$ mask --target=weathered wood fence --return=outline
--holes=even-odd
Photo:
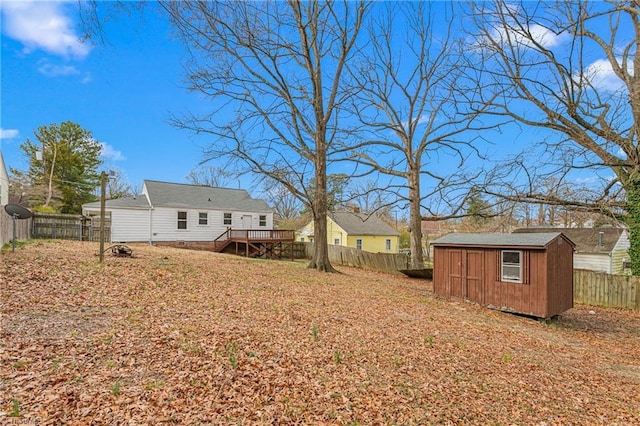
[[[7,243],[11,242],[13,239],[13,218],[1,207],[0,216],[0,247]],[[32,218],[28,219],[16,220],[15,224],[16,228],[16,240],[26,240],[31,238]]]
[[[574,269],[574,303],[621,308],[640,311],[640,277],[613,275],[586,270]]]
[[[99,217],[88,217],[80,215],[64,214],[56,214],[34,213],[32,231],[32,238],[57,239],[62,239],[86,241],[99,241],[99,235],[100,221]],[[110,218],[105,219],[105,235],[108,241],[110,233]]]
[[[399,270],[408,269],[410,257],[404,254],[388,253],[371,253],[353,248],[335,245],[328,245],[328,253],[330,262],[336,265],[352,266],[372,270],[390,273],[399,274]],[[311,258],[313,254],[313,243],[296,243],[299,244],[304,244],[305,253],[305,257]]]
[[[85,217],[80,215],[60,214],[47,214],[34,212],[32,218],[23,220],[16,220],[16,240],[41,239],[62,239],[86,241],[99,241],[99,236],[100,220],[96,217]],[[13,218],[2,209],[0,213],[0,246],[12,241],[13,237]],[[107,216],[105,223],[105,233],[107,240],[110,233],[110,220]]]

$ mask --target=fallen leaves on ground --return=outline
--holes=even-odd
[[[304,262],[256,260],[208,252],[133,245],[134,258],[106,256],[104,265],[98,265],[97,244],[76,242],[34,242],[14,252],[2,252],[0,355],[0,423],[11,419],[39,424],[388,424],[631,424],[640,422],[640,313],[579,305],[551,323],[434,297],[429,281],[338,266],[340,274],[326,274],[307,269]]]

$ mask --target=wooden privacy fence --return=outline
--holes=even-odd
[[[574,269],[574,303],[630,309],[640,312],[640,277],[616,275],[613,275],[586,270]]]
[[[63,214],[56,214],[34,213],[32,228],[32,238],[53,239],[62,239],[86,241],[99,241],[99,229],[100,221],[99,217],[86,217],[81,215]],[[110,218],[105,219],[105,240],[109,242],[110,236]]]
[[[399,270],[408,269],[410,259],[408,255],[393,253],[371,253],[353,248],[336,245],[328,245],[328,251],[329,259],[333,264],[339,265],[359,267],[365,269],[374,270],[383,272],[399,274]],[[313,254],[313,243],[299,243],[304,244],[305,250],[305,257],[310,258]]]
[[[7,243],[11,242],[13,239],[13,218],[1,207],[0,216],[0,247]],[[16,240],[27,240],[31,238],[31,234],[32,218],[28,219],[16,220],[15,224],[16,226]]]

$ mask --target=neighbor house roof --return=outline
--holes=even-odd
[[[205,186],[163,182],[150,180],[145,180],[144,182],[150,203],[155,207],[189,208],[194,209],[246,211],[259,212],[272,212],[264,200],[251,198],[247,190],[237,189],[221,188]]]
[[[376,216],[361,213],[343,212],[334,212],[329,214],[330,218],[350,235],[377,235],[382,236],[395,235],[399,235],[399,232],[394,229],[389,225]]]
[[[515,247],[544,247],[561,235],[558,231],[549,233],[539,233],[497,234],[463,233],[452,233],[437,239],[432,242],[433,245],[449,245],[472,246],[492,246]]]
[[[610,253],[617,243],[625,229],[620,228],[607,227],[605,228],[523,228],[515,230],[514,233],[538,233],[561,232],[576,244],[576,252],[589,253]],[[600,233],[602,233],[602,241],[600,241]]]

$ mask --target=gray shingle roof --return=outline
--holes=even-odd
[[[389,225],[374,215],[368,216],[367,214],[347,212],[335,212],[328,215],[342,228],[350,235],[378,235],[382,236],[391,235],[399,235],[399,232],[394,229]]]
[[[625,229],[608,227],[606,228],[524,228],[515,230],[514,233],[538,233],[561,232],[571,240],[576,246],[577,252],[588,253],[610,253],[613,249],[620,238]],[[603,233],[602,245],[599,244],[600,240],[599,232]]]
[[[270,212],[272,211],[264,200],[251,198],[246,190],[222,188],[145,180],[144,182],[151,204],[155,207],[164,207],[235,211]]]
[[[554,232],[550,233],[529,233],[507,234],[484,234],[462,233],[451,233],[433,241],[432,245],[456,245],[479,246],[493,246],[544,247],[559,236],[560,232]]]
[[[107,208],[117,207],[118,208],[144,209],[148,209],[150,206],[147,199],[145,195],[140,195],[133,197],[126,197],[104,201]],[[94,209],[100,209],[100,201],[95,202],[83,204],[83,208]]]

